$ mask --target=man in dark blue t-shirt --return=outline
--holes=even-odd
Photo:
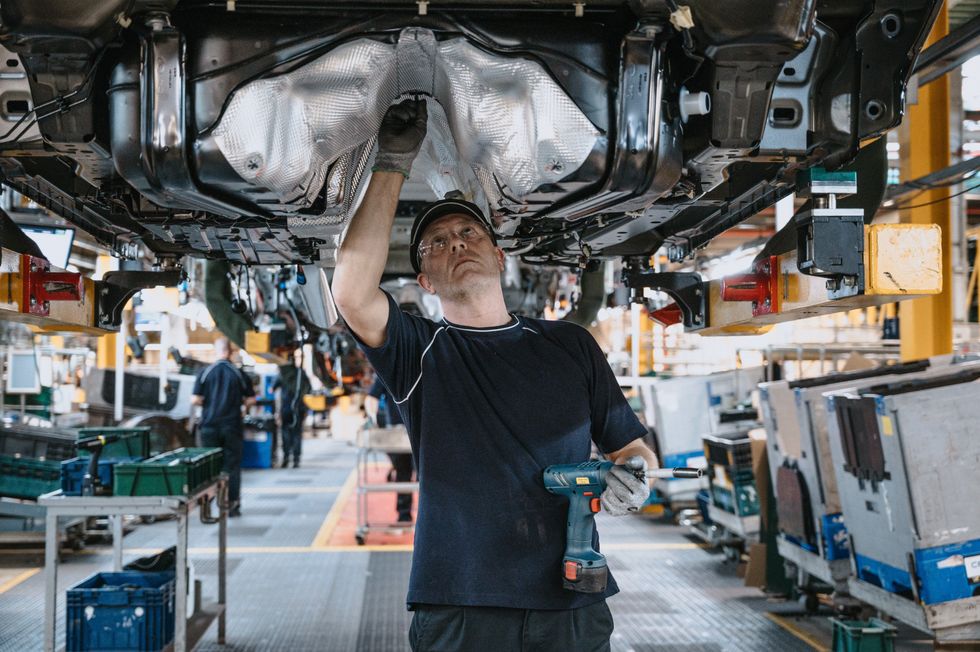
[[[578,593],[562,588],[561,569],[568,503],[544,489],[541,472],[549,465],[587,462],[593,443],[617,465],[638,454],[654,467],[657,459],[641,439],[646,432],[629,407],[598,345],[584,329],[567,322],[550,322],[513,316],[506,311],[500,279],[505,259],[488,222],[473,203],[444,200],[422,209],[412,226],[410,255],[421,288],[440,297],[446,319],[438,323],[405,312],[379,287],[399,193],[426,132],[425,101],[408,100],[390,108],[382,123],[374,173],[338,254],[332,290],[339,309],[398,406],[409,433],[420,484],[414,554],[407,601],[414,614],[409,638],[413,650],[608,650],[613,624],[605,599],[619,590],[612,576],[604,593]],[[618,516],[644,504],[650,487],[618,465],[610,473],[600,501],[607,512]]]
[[[203,406],[199,425],[202,446],[223,448],[223,471],[229,474],[229,499],[231,516],[240,516],[241,463],[243,448],[243,433],[242,406],[255,404],[255,393],[252,384],[242,371],[233,365],[230,360],[233,352],[230,342],[224,337],[215,340],[217,361],[202,371],[198,376],[193,389],[192,404]]]

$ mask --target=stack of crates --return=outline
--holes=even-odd
[[[104,445],[100,454],[97,472],[103,495],[111,492],[113,485],[114,469],[117,464],[140,462],[148,456],[150,440],[150,428],[146,427],[128,428],[108,427],[84,428],[78,431],[78,441],[83,442],[99,436],[119,436],[123,438]],[[90,451],[81,449],[79,456],[61,463],[61,488],[64,495],[81,496],[84,478],[89,466]]]
[[[9,457],[22,458],[31,458],[39,460],[58,461],[74,457],[75,453],[75,440],[71,433],[21,426],[10,428],[0,428],[0,455]]]
[[[183,448],[158,455],[138,463],[120,463],[114,467],[113,489],[116,496],[154,495],[189,495],[202,486],[210,482],[221,472],[223,460],[221,448]]]
[[[97,573],[66,592],[66,648],[68,652],[78,652],[90,650],[128,650],[151,651],[161,650],[174,638],[175,622],[175,572],[131,572]]]
[[[718,508],[740,517],[752,516],[759,514],[759,500],[752,465],[751,440],[744,429],[702,436],[705,454],[709,468],[709,480],[712,503]]]
[[[19,428],[0,428],[0,495],[20,499],[35,499],[41,495],[58,489],[60,485],[60,466],[62,460],[73,457],[75,453],[75,443],[69,435],[32,428],[17,427]]]
[[[0,496],[22,499],[36,499],[43,494],[57,490],[60,485],[60,461],[41,460],[0,455]]]

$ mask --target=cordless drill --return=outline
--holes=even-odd
[[[92,496],[97,494],[101,487],[101,481],[98,472],[98,465],[104,446],[123,439],[124,434],[107,434],[77,441],[77,450],[86,450],[90,452],[89,463],[85,474],[83,478],[81,496]]]
[[[562,564],[563,588],[578,592],[589,593],[603,592],[607,586],[608,572],[605,556],[593,549],[594,514],[600,511],[600,497],[606,486],[606,476],[615,464],[610,461],[595,460],[577,464],[553,465],[546,468],[543,474],[545,488],[551,493],[569,498],[566,543]],[[626,461],[625,467],[639,479],[646,481],[646,477],[698,478],[702,473],[701,469],[684,468],[660,469],[644,472],[644,458],[635,455]]]

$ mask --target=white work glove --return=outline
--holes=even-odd
[[[623,465],[618,464],[612,467],[606,477],[606,488],[601,495],[601,505],[606,512],[613,516],[621,516],[638,510],[648,499],[650,490],[647,480],[638,478],[634,473]],[[647,462],[641,458],[642,462],[642,469],[645,474],[647,469]]]

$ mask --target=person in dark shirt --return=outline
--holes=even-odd
[[[282,437],[282,449],[283,453],[282,468],[288,467],[292,456],[294,469],[299,467],[302,450],[303,426],[308,410],[302,398],[311,391],[311,385],[308,377],[304,370],[294,364],[287,364],[279,367],[279,375],[272,388],[280,392],[279,401],[280,429]]]
[[[631,456],[641,456],[649,468],[658,464],[654,453],[642,442],[645,430],[631,410],[594,338],[578,325],[518,317],[507,313],[500,281],[505,259],[490,224],[476,205],[448,198],[420,209],[410,235],[410,258],[421,288],[439,297],[446,318],[438,323],[404,312],[379,286],[384,270],[398,196],[426,133],[427,114],[424,100],[407,100],[390,108],[382,121],[372,177],[340,247],[332,287],[337,307],[395,401],[408,429],[420,485],[415,542],[407,602],[414,613],[409,635],[412,650],[577,651],[609,650],[613,621],[605,600],[619,590],[611,574],[604,593],[582,593],[563,589],[561,575],[568,502],[543,488],[542,472],[548,465],[587,462],[593,444],[617,465],[610,471],[600,504],[610,515],[623,515],[645,503],[650,487],[622,466]]]
[[[379,377],[375,374],[375,379],[364,400],[365,411],[370,419],[379,427],[384,428],[399,425],[404,423],[398,408],[395,404]],[[408,453],[387,453],[392,465],[392,478],[394,482],[411,482],[414,469],[412,455]],[[398,522],[412,522],[412,515],[413,493],[398,493],[396,500],[396,508],[398,515]]]
[[[243,448],[243,432],[242,407],[255,404],[255,393],[252,384],[242,371],[231,362],[233,351],[231,343],[223,336],[215,341],[217,361],[201,371],[197,378],[193,389],[192,404],[203,406],[199,425],[202,446],[223,448],[223,471],[229,475],[229,488],[230,516],[240,516],[241,463]]]

